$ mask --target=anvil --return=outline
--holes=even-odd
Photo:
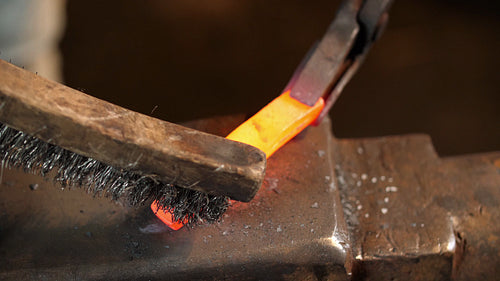
[[[221,222],[173,231],[161,223],[146,207],[135,209],[100,198],[89,197],[80,190],[63,190],[40,178],[4,169],[0,193],[0,279],[5,280],[143,280],[236,280],[431,280],[494,280],[499,273],[500,251],[500,207],[500,152],[445,158],[438,157],[428,136],[414,135],[358,139],[337,139],[331,134],[329,118],[325,118],[318,127],[310,127],[285,146],[270,159],[264,185],[251,203],[238,203],[226,213]],[[189,125],[193,128],[224,136],[243,120],[237,116],[196,121]]]

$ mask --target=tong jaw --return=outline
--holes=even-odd
[[[319,98],[325,99],[325,106],[315,123],[317,124],[327,115],[329,110],[355,72],[363,61],[372,44],[380,37],[388,21],[388,10],[392,4],[392,0],[344,0],[341,5],[334,20],[330,25],[322,39],[308,53],[295,72],[286,88],[290,90],[290,96],[307,105],[313,106]]]

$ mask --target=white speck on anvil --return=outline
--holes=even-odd
[[[357,210],[360,210],[364,207],[362,205],[358,205],[357,208]]]
[[[422,223],[420,226],[423,228],[425,225]]]
[[[372,177],[371,181],[372,183],[376,183],[377,182],[377,178],[376,177]]]
[[[322,157],[327,153],[323,150],[318,150],[317,153],[319,157]]]
[[[363,216],[366,218],[369,218],[370,214],[369,216],[369,213],[367,213]]]
[[[361,179],[364,180],[366,180],[368,177],[368,175],[364,173],[361,175]]]
[[[339,183],[342,185],[346,184],[345,183],[345,181],[343,177],[343,176],[338,176],[337,178]]]
[[[311,229],[310,232],[313,233],[314,231],[314,229]]]
[[[266,180],[268,183],[268,188],[272,190],[272,189],[276,189],[278,186],[279,179],[275,178],[267,178]]]
[[[362,147],[358,147],[357,149],[357,153],[361,155],[362,154],[364,153],[364,149]]]
[[[381,208],[382,215],[383,214],[387,214],[388,210],[387,208]]]
[[[316,202],[312,204],[311,207],[312,208],[319,208],[319,206],[318,202]]]
[[[389,202],[389,198],[387,197],[385,197],[384,200],[385,203],[388,203]]]
[[[224,236],[228,235],[228,231],[223,231],[222,234]]]
[[[398,191],[398,187],[394,186],[387,186],[385,189],[386,192],[396,192]]]

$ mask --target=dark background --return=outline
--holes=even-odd
[[[255,112],[279,94],[300,61],[313,42],[321,37],[335,14],[339,1],[189,0],[183,1],[149,0],[68,0],[67,26],[61,46],[64,59],[64,73],[66,84],[90,94],[148,115],[157,106],[152,115],[160,119],[177,122],[218,115]],[[334,134],[338,137],[363,137],[415,133],[430,134],[440,156],[500,150],[500,93],[498,68],[500,64],[499,1],[396,0],[391,11],[389,26],[379,42],[375,45],[361,69],[345,90],[331,112]]]

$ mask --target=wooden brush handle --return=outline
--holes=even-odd
[[[151,174],[157,175],[166,182],[212,194],[226,195],[236,200],[247,202],[253,198],[262,183],[266,164],[266,155],[255,147],[184,127],[141,114],[93,97],[55,82],[50,81],[4,61],[0,60],[0,121],[13,128],[34,136],[48,143],[54,144],[81,155],[93,158],[113,167],[134,171],[144,175]]]

